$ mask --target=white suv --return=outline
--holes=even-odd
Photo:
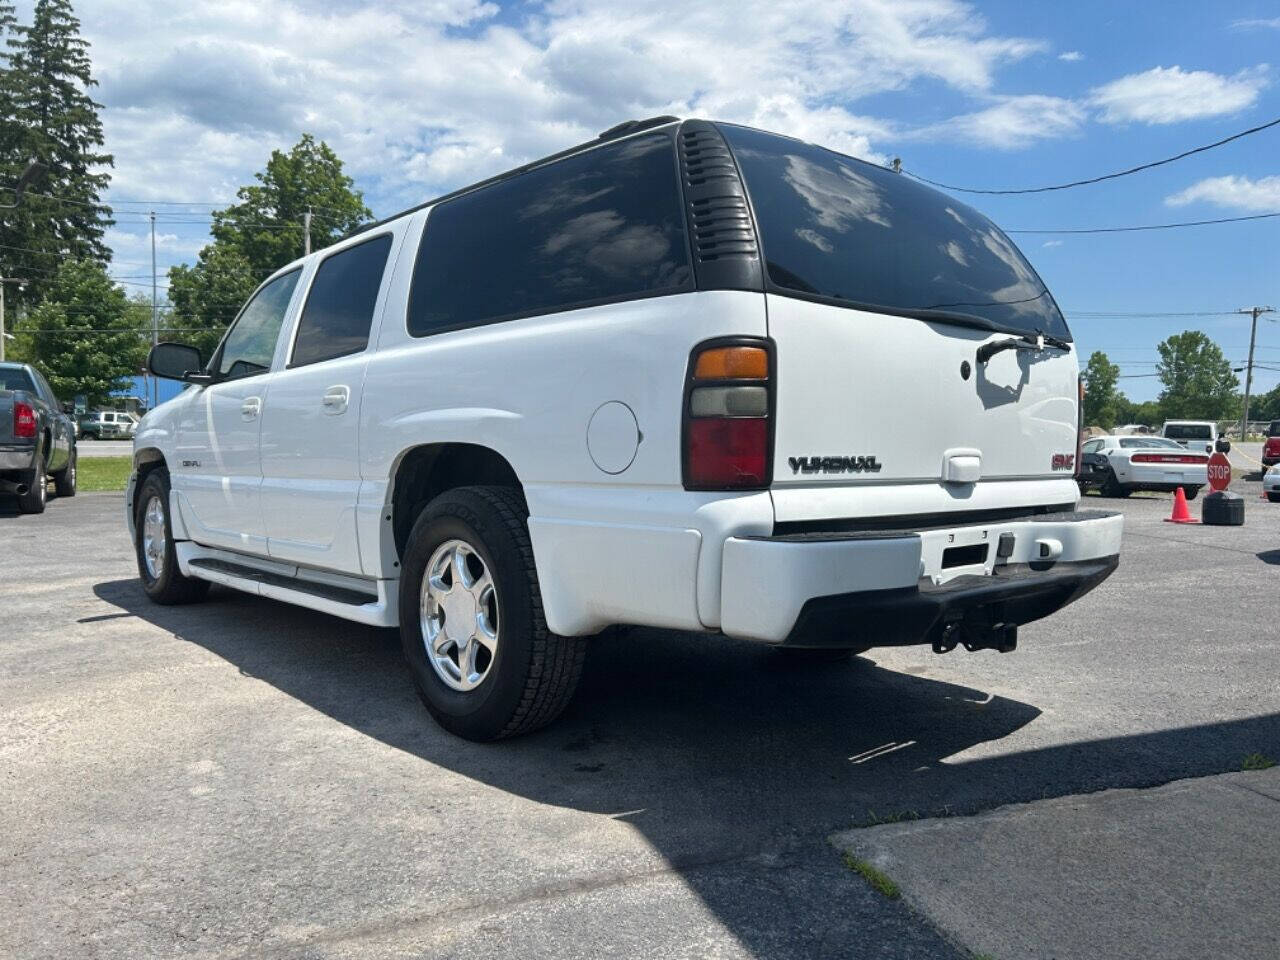
[[[1078,366],[1067,325],[1046,288],[1009,239],[980,213],[898,174],[813,145],[739,126],[664,118],[623,124],[595,140],[397,215],[278,271],[252,296],[207,364],[192,348],[162,343],[150,357],[151,371],[195,385],[146,416],[137,434],[127,511],[145,591],[161,604],[198,599],[210,581],[400,631],[421,698],[447,730],[485,740],[527,731],[554,719],[571,697],[589,636],[618,623],[715,632],[801,650],[926,643],[936,649],[1013,649],[1018,625],[1046,616],[1107,578],[1118,562],[1120,515],[1077,511]]]

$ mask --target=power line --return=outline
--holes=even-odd
[[[1180,160],[1193,155],[1205,152],[1276,126],[1280,124],[1280,117],[1209,144],[1203,145],[1166,158],[1141,164],[1127,169],[1095,177],[1059,184],[1029,188],[993,189],[963,187],[945,184],[926,178],[907,170],[902,171],[917,180],[946,190],[974,194],[997,195],[1031,194],[1063,190],[1102,182],[1130,175]]]
[[[1017,229],[1003,231],[1008,234],[1101,234],[1159,230],[1258,220],[1280,217],[1280,211],[1237,217],[1136,226],[1120,227],[1056,229]]]

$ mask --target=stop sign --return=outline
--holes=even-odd
[[[1209,485],[1216,491],[1226,491],[1231,479],[1231,465],[1227,457],[1222,452],[1214,452],[1209,459],[1207,465]]]

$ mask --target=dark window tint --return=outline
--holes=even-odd
[[[568,308],[590,302],[690,289],[692,285],[671,136],[664,134],[637,137],[576,155],[443,203],[431,211],[415,265],[408,320],[409,332],[417,337],[443,329]]]
[[[301,271],[295,270],[271,281],[259,290],[242,311],[224,340],[221,348],[216,371],[224,378],[230,379],[262,373],[270,368],[281,327]]]
[[[27,372],[20,368],[0,368],[0,389],[11,390],[19,390],[36,393],[34,384]]]
[[[1212,427],[1207,424],[1170,424],[1165,426],[1163,433],[1165,437],[1176,440],[1212,440]]]
[[[360,352],[367,346],[375,305],[392,242],[391,235],[384,235],[330,256],[319,264],[300,321],[290,366],[299,366]]]
[[[742,169],[759,227],[769,278],[775,286],[874,310],[973,317],[1005,329],[1069,337],[1066,323],[1048,291],[1011,241],[984,215],[902,175],[828,150],[755,130],[727,125],[721,127]]]
[[[1269,438],[1280,437],[1280,420],[1270,422],[1267,436],[1268,435]]]
[[[1161,438],[1126,438],[1120,440],[1120,448],[1165,449],[1173,448],[1179,450],[1184,449],[1174,441]]]

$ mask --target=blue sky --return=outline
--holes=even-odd
[[[116,273],[132,290],[145,289],[149,249],[143,210],[158,203],[161,266],[191,260],[207,237],[207,213],[261,168],[269,151],[312,131],[334,145],[379,215],[591,136],[621,119],[669,112],[753,123],[882,162],[898,155],[906,168],[939,181],[981,187],[1031,186],[1096,175],[1182,151],[1280,116],[1280,2],[1043,3],[942,0],[734,0],[565,0],[501,5],[483,0],[183,0],[81,0],[77,9],[92,47],[110,149],[115,153]],[[1114,236],[1015,236],[1065,310],[1083,350],[1104,349],[1125,368],[1124,389],[1137,400],[1155,396],[1155,343],[1180,329],[1202,328],[1242,363],[1249,342],[1246,317],[1085,317],[1077,314],[1217,312],[1280,300],[1280,219]],[[1057,193],[1016,197],[964,197],[1007,229],[1119,226],[1280,211],[1280,127],[1211,152],[1120,181]],[[1280,368],[1280,324],[1261,323],[1259,358]],[[1275,386],[1280,373],[1262,371],[1256,387]]]

